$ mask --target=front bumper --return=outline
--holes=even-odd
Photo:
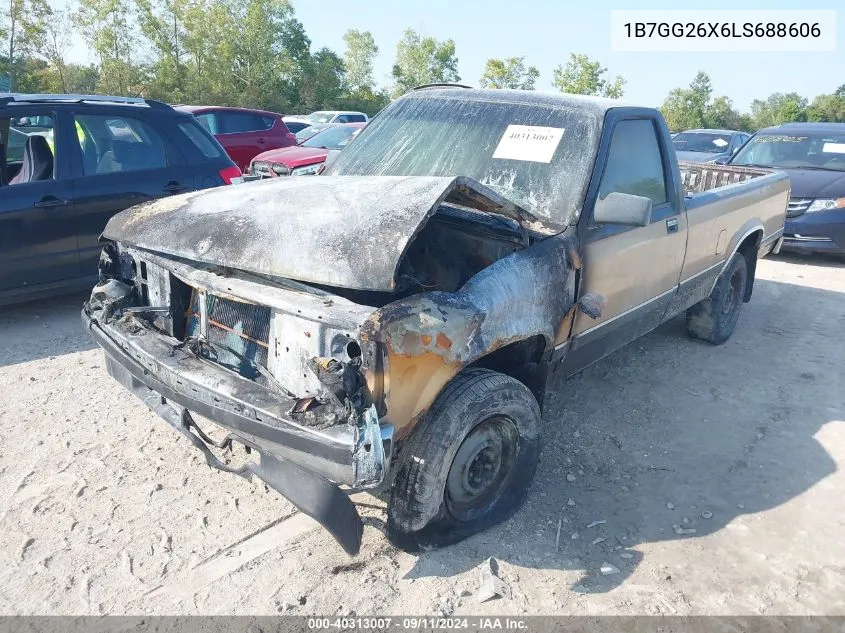
[[[806,213],[795,218],[787,219],[785,223],[783,250],[813,253],[845,254],[845,212],[841,209],[829,211]]]
[[[362,414],[359,429],[344,425],[320,431],[300,425],[288,415],[298,400],[279,394],[188,352],[174,349],[179,341],[142,327],[103,323],[87,307],[82,310],[82,318],[92,336],[103,349],[109,374],[200,448],[211,466],[248,477],[257,476],[327,528],[349,554],[356,554],[360,546],[362,523],[357,511],[348,497],[336,484],[345,484],[355,488],[373,488],[384,479],[392,448],[392,426],[380,426],[374,412]],[[235,470],[220,462],[209,449],[209,445],[226,447],[233,439],[258,452],[261,461]],[[230,433],[223,442],[214,443],[196,425],[188,411],[200,414],[227,429]]]

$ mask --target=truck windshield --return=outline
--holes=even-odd
[[[764,167],[806,169],[821,169],[839,171],[845,171],[845,134],[835,134],[819,132],[802,134],[782,134],[768,133],[755,135],[736,155],[729,163],[735,165],[756,165]]]
[[[376,116],[327,171],[326,175],[463,176],[477,180],[524,209],[559,226],[566,226],[575,219],[582,202],[594,161],[601,124],[600,115],[586,108],[540,104],[523,104],[441,97],[405,97],[393,103]]]
[[[725,152],[731,140],[731,135],[727,134],[683,132],[674,136],[672,141],[676,151],[706,152],[711,153],[720,152]]]

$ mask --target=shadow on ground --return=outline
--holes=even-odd
[[[44,299],[8,306],[0,307],[0,367],[10,366],[55,356],[92,349],[96,345],[81,323],[80,314],[83,303],[89,295],[89,290],[48,299]]]
[[[581,570],[583,575],[572,587],[591,593],[603,593],[625,582],[643,559],[636,546],[666,540],[700,538],[721,530],[739,515],[762,512],[794,499],[836,470],[835,463],[813,436],[829,421],[845,418],[845,399],[838,376],[828,368],[841,367],[845,357],[833,357],[825,340],[840,336],[845,324],[842,294],[797,285],[757,280],[752,302],[745,305],[733,338],[719,348],[687,339],[683,318],[675,319],[569,380],[550,382],[549,401],[544,413],[545,443],[538,473],[527,504],[508,522],[455,546],[423,553],[405,577],[450,576],[472,569],[489,556],[526,568]],[[605,560],[620,568],[620,573],[604,576],[598,571]],[[559,548],[556,543],[559,520],[561,524]]]

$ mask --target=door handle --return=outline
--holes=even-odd
[[[670,219],[666,220],[666,225],[667,233],[676,233],[678,230],[678,221],[675,217]]]
[[[166,193],[175,194],[185,190],[187,188],[183,185],[175,181],[171,181],[162,189]]]
[[[36,202],[33,206],[39,208],[50,208],[64,205],[69,204],[69,200],[56,198],[55,196],[44,196],[40,201]]]
[[[256,142],[262,144],[265,143],[265,139],[263,137],[259,137]]]

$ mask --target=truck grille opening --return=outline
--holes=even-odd
[[[202,332],[200,305],[200,294],[194,289],[191,299],[187,328],[187,337],[198,337],[204,334],[214,353],[210,359],[248,379],[264,384],[267,380],[257,366],[266,368],[269,348],[269,335],[271,315],[271,308],[236,301],[212,295],[206,295],[207,328],[205,333]]]

